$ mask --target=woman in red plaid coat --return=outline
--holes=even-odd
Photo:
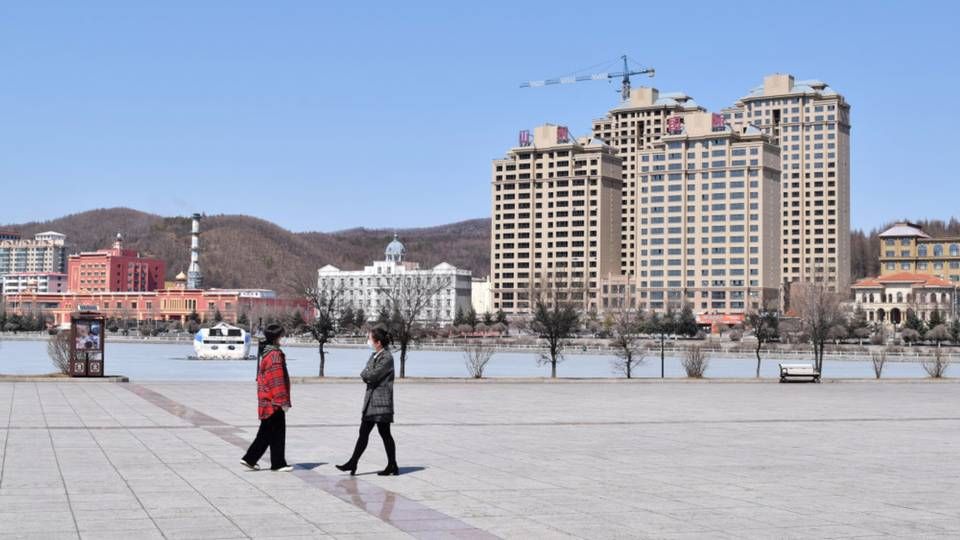
[[[290,392],[290,382],[283,351],[279,347],[279,342],[285,330],[279,325],[271,324],[264,331],[266,346],[260,351],[257,378],[258,411],[261,422],[255,439],[240,462],[250,470],[259,470],[257,463],[268,447],[270,448],[271,470],[287,472],[293,469],[285,461],[285,413],[291,407]]]

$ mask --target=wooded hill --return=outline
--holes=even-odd
[[[394,230],[358,228],[329,233],[314,232],[294,233],[265,220],[243,215],[210,215],[201,224],[201,265],[207,287],[232,288],[270,288],[286,294],[294,293],[297,285],[316,279],[316,270],[328,263],[346,270],[356,270],[383,258],[385,248],[393,236]],[[164,217],[127,208],[113,208],[87,211],[44,222],[0,225],[1,229],[18,230],[25,238],[39,232],[53,230],[67,235],[68,253],[110,248],[117,233],[123,233],[126,248],[138,250],[142,255],[161,258],[167,263],[167,280],[188,269],[191,221],[189,217]],[[435,227],[396,230],[407,249],[408,259],[428,267],[444,262],[473,271],[475,277],[489,274],[489,251],[490,219],[477,219]]]
[[[383,250],[392,237],[394,230],[357,228],[328,233],[316,232],[294,233],[265,220],[243,215],[213,215],[203,220],[201,262],[207,287],[270,288],[286,294],[295,292],[296,285],[314,279],[318,268],[330,263],[344,270],[355,270],[383,258]],[[53,230],[68,235],[68,252],[89,251],[110,247],[118,231],[124,235],[126,246],[148,256],[159,257],[167,262],[167,280],[186,269],[189,261],[190,217],[164,217],[127,208],[112,208],[87,211],[44,222],[4,225],[0,228],[17,230],[27,237],[39,232]],[[407,249],[408,259],[427,267],[443,262],[472,271],[475,278],[489,275],[490,219],[475,219],[436,227],[396,230]],[[867,231],[855,230],[851,232],[851,271],[853,280],[879,274],[880,233],[890,224]],[[960,237],[960,221],[952,217],[949,221],[935,220],[912,220],[933,237],[948,236]]]

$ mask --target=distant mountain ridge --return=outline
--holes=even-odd
[[[328,264],[344,269],[359,269],[383,257],[383,250],[394,234],[394,229],[352,228],[334,232],[292,232],[263,219],[241,215],[210,215],[202,222],[201,261],[206,286],[228,288],[269,288],[288,294],[295,292],[298,286],[314,280],[318,268]],[[168,279],[186,269],[189,261],[190,217],[165,217],[128,208],[109,208],[92,210],[42,222],[0,225],[0,229],[14,229],[26,237],[49,230],[66,233],[70,252],[89,251],[110,247],[118,231],[122,233],[127,247],[166,260]],[[471,271],[476,278],[489,275],[491,223],[489,217],[430,227],[395,230],[407,248],[408,259],[430,267],[443,261]],[[870,231],[851,230],[851,279],[879,274],[879,233],[888,227],[884,226]],[[960,236],[960,221],[952,217],[949,221],[933,220],[913,220],[933,236]]]
[[[314,281],[317,269],[329,263],[343,269],[359,269],[375,260],[381,260],[386,246],[396,232],[406,247],[409,260],[428,267],[444,262],[472,271],[475,277],[489,274],[490,219],[476,219],[432,227],[407,229],[377,229],[355,228],[330,233],[314,232],[294,233],[263,219],[242,215],[210,215],[203,220],[201,228],[201,265],[206,287],[236,288],[270,288],[286,294],[294,293],[299,285]],[[123,234],[125,247],[138,250],[142,255],[162,258],[167,264],[167,280],[186,269],[189,261],[190,221],[189,216],[165,217],[128,208],[110,208],[86,211],[43,222],[0,225],[0,229],[13,229],[28,237],[43,231],[52,230],[66,234],[69,253],[109,248],[118,232]]]

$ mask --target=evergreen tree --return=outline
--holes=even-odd
[[[476,311],[471,307],[466,313],[466,314],[463,318],[463,323],[468,325],[472,328],[475,328],[479,321]]]
[[[685,304],[682,309],[676,325],[675,334],[682,335],[689,337],[694,337],[699,333],[700,329],[690,304]]]
[[[908,309],[906,313],[906,320],[904,324],[905,328],[913,330],[922,336],[926,331],[926,326],[924,323],[916,314],[912,309]]]
[[[355,319],[354,320],[354,327],[359,330],[362,329],[367,322],[366,313],[362,308],[358,308],[354,315]]]
[[[352,305],[347,305],[341,312],[338,318],[338,324],[340,332],[349,332],[354,329],[355,315]]]
[[[483,323],[488,326],[488,327],[493,325],[495,321],[493,315],[489,312],[485,312],[482,316]]]
[[[464,314],[462,308],[457,307],[454,318],[453,325],[456,326],[460,326],[464,324]]]
[[[219,308],[216,308],[213,315],[213,320],[215,323],[219,323],[223,321],[223,317],[221,312],[220,312]]]
[[[927,324],[930,329],[932,329],[940,325],[945,323],[945,322],[941,313],[939,310],[933,310],[931,313]]]
[[[954,319],[950,324],[949,329],[951,336],[951,340],[955,343],[960,342],[960,319]]]
[[[509,326],[509,325],[506,314],[505,313],[502,309],[498,309],[497,313],[496,314],[496,322],[504,325]]]
[[[237,325],[245,328],[249,327],[250,322],[248,316],[246,312],[241,312],[237,320]]]
[[[851,335],[856,335],[858,329],[865,328],[868,326],[867,316],[866,313],[861,306],[857,306],[849,320],[847,325],[848,333]]]
[[[300,309],[297,309],[292,313],[287,322],[287,328],[290,333],[295,335],[304,333],[307,326],[307,324]]]
[[[391,320],[391,314],[389,310],[386,305],[382,305],[379,310],[376,321],[378,325],[383,325],[389,327]]]

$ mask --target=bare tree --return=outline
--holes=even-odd
[[[439,312],[442,308],[439,304],[439,295],[451,286],[450,277],[427,274],[398,274],[387,280],[385,285],[377,289],[379,294],[390,315],[388,326],[394,341],[400,350],[400,377],[405,378],[405,368],[409,346],[422,336],[422,324],[436,321],[439,317]]]
[[[479,379],[483,377],[484,370],[494,354],[494,344],[483,339],[469,341],[465,346],[464,351],[465,362],[470,375],[474,378]]]
[[[688,377],[693,378],[702,378],[709,364],[709,360],[700,345],[694,345],[687,348],[682,364]]]
[[[833,326],[843,323],[843,315],[839,296],[820,283],[802,282],[792,283],[790,296],[793,308],[797,311],[804,331],[808,336],[813,347],[815,366],[817,372],[822,374],[825,345],[830,336],[830,331]]]
[[[643,325],[642,313],[624,310],[617,313],[608,327],[613,336],[609,345],[614,348],[617,358],[612,364],[615,372],[624,374],[628,379],[632,377],[633,369],[643,363],[645,359],[644,353],[648,350],[640,338]]]
[[[931,378],[942,379],[951,362],[951,359],[941,348],[934,349],[933,357],[925,357],[922,361],[922,367]]]
[[[879,351],[871,354],[872,363],[876,378],[880,379],[885,365],[887,360],[887,351],[885,347]]]
[[[71,348],[70,331],[60,331],[48,338],[47,349],[48,355],[56,368],[63,374],[69,374],[69,369]]]
[[[306,327],[311,336],[318,344],[318,350],[320,358],[318,374],[321,378],[325,376],[325,345],[333,339],[336,335],[344,291],[344,287],[332,285],[328,282],[323,281],[314,286],[308,286],[301,289],[314,310],[314,319]]]
[[[755,377],[759,378],[761,366],[761,349],[765,343],[778,338],[779,334],[779,318],[776,312],[772,310],[759,311],[761,312],[753,311],[747,314],[746,321],[748,326],[753,329],[755,337],[757,342],[755,352],[757,361]]]
[[[574,334],[579,326],[580,318],[579,310],[571,303],[563,302],[554,302],[551,307],[541,300],[536,303],[534,314],[530,324],[530,329],[546,342],[546,350],[542,352],[538,360],[538,364],[551,364],[551,378],[556,378],[557,364],[563,360],[563,353],[568,341]]]

